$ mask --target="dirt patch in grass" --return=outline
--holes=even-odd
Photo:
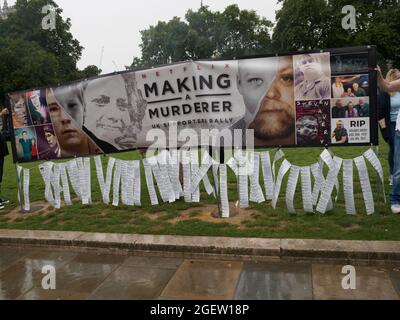
[[[350,225],[351,226],[344,228],[347,230],[356,230],[361,228],[362,227],[358,224],[354,224]]]
[[[148,213],[147,212],[146,217],[153,221],[154,221],[166,215],[167,213],[168,212],[160,211],[162,212]]]
[[[235,207],[235,203],[231,202],[230,205],[230,210],[231,218],[215,218],[211,215],[218,213],[218,205],[207,205],[200,207],[196,207],[184,210],[179,211],[179,216],[173,218],[167,221],[172,224],[176,224],[183,221],[195,220],[199,220],[204,222],[217,223],[227,223],[239,226],[245,228],[245,222],[253,220],[259,213],[256,209],[242,209]],[[155,214],[146,214],[146,216],[153,220],[154,220],[167,214],[166,212],[159,212]]]
[[[51,210],[52,209],[50,205],[50,204],[45,201],[39,201],[31,203],[31,205],[30,212],[22,212],[20,207],[19,206],[11,211],[5,215],[3,216],[7,218],[9,222],[14,222],[17,220],[26,219],[30,217],[43,215],[44,216],[48,214]]]

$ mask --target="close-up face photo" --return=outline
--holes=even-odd
[[[318,136],[318,121],[315,117],[309,116],[308,117],[304,117],[297,120],[296,129],[297,127],[297,137],[304,140],[314,141]]]
[[[255,137],[259,139],[265,140],[267,144],[268,139],[282,139],[294,137],[295,119],[294,90],[294,75],[292,57],[280,57],[276,74],[274,80],[266,93],[264,91],[264,96],[261,101],[259,109],[254,121],[250,124],[249,128],[255,130]]]
[[[87,129],[98,137],[98,138],[107,142],[121,150],[131,148],[136,141],[136,134],[133,128],[133,120],[131,115],[132,109],[136,106],[129,105],[132,100],[131,94],[127,89],[127,85],[122,75],[117,75],[89,81],[84,92],[84,98],[86,105],[86,111],[89,116],[86,119],[84,125]]]
[[[320,63],[316,56],[310,55],[304,55],[299,59],[298,64],[299,69],[304,75],[305,79],[307,79],[312,80],[318,78],[322,72],[322,68]]]
[[[53,89],[55,99],[56,99],[59,105],[63,107],[65,111],[69,114],[75,123],[79,127],[83,126],[85,110],[85,106],[83,98],[83,92],[85,84],[78,84],[76,85],[66,86]]]
[[[65,156],[73,156],[81,154],[89,154],[89,148],[88,146],[90,142],[87,136],[68,113],[57,102],[54,97],[53,91],[51,89],[47,91],[47,101],[49,108],[50,115],[54,129],[60,145],[62,152]]]

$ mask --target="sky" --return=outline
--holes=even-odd
[[[159,21],[167,21],[176,16],[183,18],[188,9],[197,10],[200,6],[201,0],[110,0],[54,0],[63,10],[63,18],[70,18],[72,23],[71,32],[84,48],[81,59],[78,64],[78,68],[82,69],[89,65],[99,66],[103,70],[103,74],[120,70],[124,70],[126,65],[130,65],[134,56],[140,56],[141,52],[139,46],[141,42],[140,31],[146,29],[151,25],[155,25]],[[274,22],[275,12],[281,6],[277,4],[277,0],[203,0],[203,4],[209,6],[212,11],[221,11],[230,4],[238,4],[240,9],[253,9],[260,15]],[[14,4],[16,0],[7,0],[10,5]],[[101,65],[100,64],[103,46],[104,50]]]

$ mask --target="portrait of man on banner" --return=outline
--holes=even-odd
[[[255,141],[255,145],[262,146],[291,145],[295,145],[295,114],[294,91],[294,73],[292,56],[283,56],[281,57],[239,60],[238,65],[238,88],[243,97],[245,104],[245,116],[235,124],[231,129],[254,129]]]
[[[59,104],[63,107],[64,111],[72,118],[76,125],[82,129],[104,152],[109,153],[120,151],[133,149],[137,147],[137,135],[142,129],[142,122],[145,115],[147,104],[143,98],[140,89],[138,91],[134,72],[95,79],[80,84],[56,88],[54,91],[54,95]]]
[[[56,135],[52,126],[50,125],[43,126],[39,126],[35,128],[37,137],[38,137],[38,141],[37,145],[38,149],[39,159],[47,160],[58,159],[62,157],[61,148]]]

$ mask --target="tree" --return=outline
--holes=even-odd
[[[389,0],[373,1],[353,0],[351,4],[356,8],[356,30],[344,30],[342,26],[342,20],[344,16],[341,9],[348,4],[348,0],[316,0],[312,1],[302,0],[279,0],[282,4],[282,8],[277,12],[273,38],[273,45],[276,51],[290,51],[302,49],[318,49],[372,44],[377,45],[381,61],[394,57],[400,45],[400,6],[396,1]]]
[[[97,67],[98,66],[92,65],[90,65],[85,68],[86,69],[80,70],[79,70],[77,74],[77,78],[89,78],[97,76],[101,74],[102,70]]]
[[[259,17],[254,10],[240,10],[237,5],[230,5],[225,9],[223,13],[219,15],[217,22],[216,29],[218,35],[217,42],[217,56],[224,58],[229,58],[243,56],[247,55],[264,54],[271,52],[271,40],[269,32],[273,25],[269,20]]]
[[[7,92],[37,87],[57,84],[60,80],[58,72],[59,68],[58,62],[54,55],[45,51],[38,44],[20,39],[0,38],[0,73],[1,77],[0,82],[0,100],[4,97]],[[5,101],[0,101],[2,103]]]
[[[17,0],[15,7],[15,12],[10,14],[6,20],[0,22],[0,37],[14,39],[22,39],[26,41],[35,43],[48,53],[52,53],[57,60],[59,68],[58,72],[62,81],[74,80],[76,77],[76,64],[81,57],[82,49],[78,41],[73,36],[70,31],[71,25],[70,19],[64,20],[61,15],[62,11],[54,1],[50,0]],[[48,4],[54,8],[56,16],[55,30],[43,30],[42,25],[42,20],[45,16],[42,12],[42,8]]]
[[[275,50],[281,52],[296,51],[302,49],[307,50],[324,47],[326,42],[324,29],[329,19],[328,5],[325,0],[317,0],[313,1],[301,0],[280,0],[282,7],[276,14],[276,24],[272,39]]]
[[[168,22],[160,22],[155,26],[150,26],[150,28],[141,32],[142,40],[142,44],[140,45],[142,52],[142,65],[149,66],[166,64],[181,60],[186,60],[188,57],[186,53],[186,44],[188,33],[188,27],[186,23],[182,21],[177,17],[175,17]]]
[[[130,68],[147,67],[180,61],[211,58],[231,58],[245,55],[264,54],[271,51],[271,43],[270,30],[273,24],[264,18],[259,17],[254,10],[240,10],[237,5],[230,5],[222,13],[218,11],[212,12],[204,5],[198,11],[189,10],[185,16],[185,22],[176,17],[167,22],[158,22],[156,26],[152,26],[148,29],[141,31],[142,39],[141,49],[143,54],[141,58],[135,58]]]

